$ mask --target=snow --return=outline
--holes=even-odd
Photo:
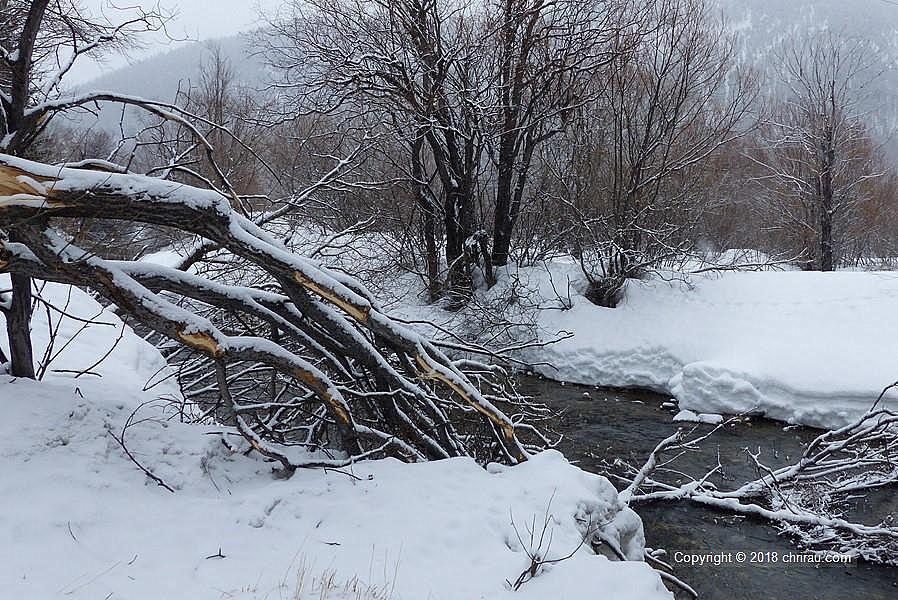
[[[172,249],[164,249],[148,254],[139,259],[142,262],[172,268],[176,268],[180,265],[184,258],[180,253]]]
[[[393,589],[397,598],[511,598],[503,579],[514,579],[528,565],[511,524],[512,515],[526,541],[524,527],[534,519],[541,523],[551,499],[552,555],[561,556],[577,547],[580,532],[575,518],[610,524],[605,532],[624,541],[623,548],[634,556],[642,552],[642,526],[633,512],[621,508],[608,481],[573,467],[556,451],[544,452],[519,467],[484,470],[466,458],[408,465],[390,459],[355,465],[354,476],[318,470],[302,471],[287,481],[272,477],[270,464],[226,450],[218,435],[206,435],[222,428],[193,426],[167,420],[154,405],[142,409],[140,417],[155,417],[129,430],[125,443],[144,465],[177,491],[172,495],[149,481],[128,461],[112,438],[143,396],[93,381],[77,384],[55,378],[48,382],[2,381],[0,391],[7,416],[0,425],[0,454],[2,458],[0,533],[5,548],[17,548],[0,563],[0,580],[10,597],[130,598],[257,598],[289,596],[305,561],[311,578],[333,568],[342,582],[357,577],[369,585]],[[585,598],[596,588],[622,599],[670,598],[652,571],[642,562],[614,562],[583,549],[524,586],[516,598]],[[210,558],[220,550],[226,558]]]
[[[571,465],[556,451],[545,451],[519,466],[482,468],[467,458],[406,465],[392,459],[355,463],[350,474],[329,470],[301,470],[288,480],[274,476],[271,463],[246,450],[248,445],[227,427],[180,423],[172,404],[155,389],[144,391],[144,380],[158,370],[161,356],[128,329],[106,362],[96,368],[103,378],[50,373],[40,382],[0,376],[0,400],[5,412],[0,424],[0,546],[10,549],[0,564],[0,582],[7,596],[26,598],[122,598],[132,600],[168,598],[404,598],[409,599],[508,598],[531,599],[592,597],[597,589],[620,600],[671,599],[655,572],[643,561],[613,561],[583,546],[571,558],[549,566],[515,593],[506,588],[529,564],[511,521],[527,545],[526,527],[549,516],[550,558],[563,556],[577,548],[588,522],[595,524],[631,558],[641,558],[645,541],[638,516],[622,505],[609,481]],[[115,326],[93,325],[75,338],[57,364],[82,368],[104,352],[122,329],[117,317],[74,288],[66,312],[99,317]],[[114,440],[134,410],[136,424],[126,431],[126,446],[141,463],[175,490],[171,494],[144,475]],[[67,304],[68,286],[48,284],[43,294],[54,303]],[[69,339],[78,322],[62,324],[60,338]],[[36,335],[42,325],[37,311]]]
[[[696,413],[692,411],[684,409],[677,413],[673,418],[673,422],[690,422],[710,424],[716,425],[722,423],[724,419],[723,415],[704,413]]]
[[[614,309],[600,308],[585,299],[586,283],[576,260],[563,256],[532,268],[511,266],[497,271],[498,284],[487,292],[480,291],[476,311],[487,305],[526,330],[531,324],[540,341],[561,340],[543,347],[526,349],[517,356],[533,364],[537,372],[555,380],[596,386],[646,388],[675,397],[680,407],[698,414],[755,414],[792,423],[830,428],[843,426],[871,407],[881,391],[898,377],[898,272],[841,271],[830,273],[773,270],[709,272],[688,275],[668,271],[644,280],[628,282],[622,303]],[[406,319],[432,322],[457,332],[468,323],[474,329],[484,320],[483,314],[447,311],[408,299],[392,309]],[[735,263],[748,261],[753,269],[763,255],[734,251],[724,254]],[[898,394],[885,396],[890,407],[898,409]]]
[[[77,287],[48,282],[39,284],[36,293],[47,303],[37,303],[32,320],[32,341],[37,364],[47,364],[48,377],[63,371],[73,376],[90,367],[90,373],[78,377],[78,382],[88,379],[116,380],[126,375],[143,383],[150,380],[159,381],[165,378],[167,370],[164,360],[153,346],[139,337],[109,308],[103,307],[92,297]],[[158,395],[178,396],[177,386],[169,381],[160,383],[152,390]],[[9,275],[0,274],[0,290],[9,289]],[[0,335],[0,348],[9,356],[8,342],[5,335]],[[55,338],[51,346],[50,341],[55,331]],[[108,356],[96,364],[108,351]]]
[[[675,396],[680,408],[699,414],[758,414],[792,423],[826,427],[841,427],[868,409],[884,387],[898,378],[898,281],[898,272],[844,271],[829,273],[777,270],[706,272],[689,275],[669,271],[643,281],[630,281],[620,307],[605,310],[590,303],[584,296],[586,284],[576,261],[561,256],[544,265],[498,270],[499,282],[470,310],[451,312],[427,305],[420,281],[385,267],[376,274],[386,282],[375,281],[378,298],[391,313],[409,320],[426,337],[440,334],[438,330],[414,321],[431,321],[463,335],[493,317],[477,312],[489,305],[523,326],[508,330],[520,334],[533,324],[543,342],[574,334],[556,343],[522,352],[520,357],[533,363],[551,363],[537,367],[542,374],[558,380],[592,385],[647,388]],[[322,265],[357,273],[385,242],[365,234],[345,237],[336,256],[320,253]],[[756,270],[769,258],[751,248],[725,251],[716,262]],[[304,231],[293,231],[290,246],[303,246]],[[501,338],[498,343],[514,347],[517,340]],[[321,241],[313,235],[306,245],[313,248]],[[365,304],[352,289],[345,294]],[[895,404],[895,394],[886,399]]]
[[[593,385],[649,388],[676,396],[680,408],[705,413],[757,412],[776,419],[813,426],[838,427],[867,410],[885,386],[898,379],[898,272],[837,272],[761,271],[692,275],[685,284],[682,275],[669,274],[669,282],[658,278],[628,283],[623,302],[615,309],[598,308],[581,295],[582,282],[573,286],[571,310],[541,310],[537,321],[547,337],[562,329],[573,332],[574,336],[530,354],[529,359],[551,362],[557,369],[539,367],[548,377]],[[546,269],[521,270],[519,277],[532,279],[547,304],[553,297],[548,273],[557,281],[578,277],[574,264],[558,261]]]

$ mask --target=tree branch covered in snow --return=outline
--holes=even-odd
[[[454,363],[432,343],[387,316],[361,284],[345,274],[326,270],[314,261],[292,253],[250,220],[235,212],[225,194],[146,177],[56,167],[0,155],[0,229],[15,233],[17,242],[3,239],[0,263],[2,271],[91,287],[141,324],[189,348],[216,364],[218,385],[225,381],[233,385],[211,388],[224,397],[239,428],[255,449],[280,461],[288,469],[322,463],[320,459],[297,458],[288,447],[343,453],[332,465],[372,454],[388,454],[410,461],[471,454],[481,460],[524,461],[531,448],[545,445],[545,439],[527,424],[506,415],[498,405],[515,398],[481,391],[474,381],[502,382],[503,373],[478,369],[474,380],[464,373],[473,363]],[[266,275],[266,285],[252,288],[217,281],[175,269],[142,263],[109,260],[80,248],[52,225],[83,218],[100,218],[167,226],[202,237]],[[229,376],[258,364],[277,375],[269,399],[248,401],[245,387],[238,395]],[[525,432],[536,444],[528,445],[518,437]],[[197,310],[198,306],[217,309],[213,313]]]
[[[886,388],[869,411],[848,425],[821,434],[808,444],[796,462],[776,468],[763,464],[758,454],[745,449],[746,454],[755,467],[758,477],[729,490],[719,488],[715,476],[723,469],[720,463],[700,477],[689,477],[687,482],[671,483],[663,479],[662,471],[684,475],[672,467],[680,453],[697,450],[700,443],[735,419],[722,423],[710,431],[699,435],[681,429],[658,444],[644,464],[637,467],[617,461],[616,466],[623,466],[628,474],[624,478],[628,485],[619,495],[626,504],[685,500],[707,507],[771,521],[783,532],[795,537],[799,544],[810,549],[854,554],[867,560],[895,564],[898,553],[898,529],[888,521],[872,525],[846,520],[840,512],[846,500],[859,497],[875,489],[898,483],[898,412],[881,407],[882,398],[891,390],[898,388],[897,382]]]

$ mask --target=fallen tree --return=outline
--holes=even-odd
[[[770,521],[782,532],[792,536],[801,546],[814,551],[845,553],[875,562],[898,564],[898,529],[889,518],[874,524],[851,521],[842,514],[846,500],[860,497],[878,488],[898,485],[898,413],[884,406],[883,399],[890,390],[898,388],[897,382],[884,389],[869,411],[843,427],[821,433],[808,444],[799,458],[791,464],[775,468],[761,463],[760,454],[744,449],[758,477],[727,490],[720,487],[723,465],[719,462],[702,475],[688,476],[676,467],[675,461],[681,454],[698,450],[701,444],[723,427],[739,420],[737,416],[705,432],[679,430],[659,443],[641,466],[631,465],[617,459],[607,473],[624,481],[627,486],[618,494],[624,504],[676,501],[686,501],[717,510]],[[664,477],[664,473],[676,475],[677,482]],[[614,473],[622,467],[625,475]]]
[[[227,194],[140,175],[53,166],[0,154],[0,272],[88,287],[118,307],[122,315],[192,350],[207,361],[209,382],[241,433],[258,451],[280,462],[287,471],[306,466],[341,466],[361,457],[390,455],[409,461],[461,456],[515,463],[526,459],[530,450],[547,445],[547,440],[522,417],[520,400],[505,388],[502,370],[466,359],[455,362],[426,339],[386,315],[360,282],[291,252],[257,224],[234,210]],[[151,263],[108,260],[96,248],[79,248],[65,234],[67,222],[77,219],[103,219],[167,227],[216,247],[230,259],[246,264],[265,275],[265,285],[249,287]],[[246,392],[234,393],[235,374],[265,371],[277,376],[267,399],[248,402]],[[319,453],[291,452],[291,445]],[[513,408],[518,414],[509,417],[502,408]]]

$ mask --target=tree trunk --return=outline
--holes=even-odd
[[[511,238],[513,228],[512,211],[513,164],[514,160],[512,145],[514,141],[506,135],[503,138],[499,154],[498,167],[498,173],[494,222],[493,245],[491,258],[492,266],[503,266],[507,264],[509,258]]]
[[[824,209],[821,213],[821,261],[820,265],[821,271],[834,271],[833,231],[832,215],[830,210]]]
[[[435,301],[440,296],[439,262],[436,238],[435,216],[432,206],[428,206],[424,212],[424,229],[423,233],[425,240],[425,256],[428,285],[428,294],[431,302]]]
[[[497,202],[497,212],[495,216],[493,246],[491,256],[491,261],[493,266],[503,266],[507,264],[509,259],[511,238],[511,221],[504,206],[500,206]],[[499,213],[500,207],[503,212]]]
[[[457,187],[446,192],[445,211],[446,247],[445,251],[448,268],[448,280],[450,291],[456,298],[456,302],[463,303],[471,294],[473,285],[468,254],[465,250],[465,245],[471,235],[471,229],[473,204],[471,199],[464,189]]]
[[[415,141],[412,148],[412,175],[414,179],[416,200],[422,212],[423,222],[423,233],[425,245],[425,259],[429,300],[433,302],[440,296],[439,262],[436,238],[436,208],[430,197],[424,177],[424,168],[420,156],[424,143],[424,137],[418,137]]]
[[[30,331],[31,307],[32,298],[31,293],[31,278],[25,275],[11,274],[12,286],[12,301],[10,309],[5,313],[6,318],[7,332],[11,357],[11,374],[16,377],[35,378],[35,371],[33,361],[33,352]]]
[[[819,214],[820,238],[820,271],[832,271],[834,267],[833,214],[834,210],[834,200],[832,168],[835,161],[833,146],[828,138],[821,150],[823,154],[823,166],[820,183],[821,203]]]

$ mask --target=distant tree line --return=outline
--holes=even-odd
[[[480,3],[453,0],[297,1],[273,18],[255,40],[257,50],[272,70],[277,106],[268,107],[297,126],[311,122],[339,133],[345,155],[364,145],[357,170],[365,174],[328,198],[342,215],[372,215],[380,226],[414,238],[403,249],[406,261],[419,266],[433,300],[444,294],[463,303],[474,284],[492,285],[496,269],[513,260],[523,264],[557,253],[573,254],[580,262],[596,303],[613,307],[625,280],[709,254],[707,249],[752,248],[812,270],[892,260],[896,254],[894,169],[869,127],[869,84],[885,66],[873,44],[824,30],[793,38],[775,50],[773,67],[763,76],[743,63],[737,38],[705,0],[593,1],[498,0]]]

